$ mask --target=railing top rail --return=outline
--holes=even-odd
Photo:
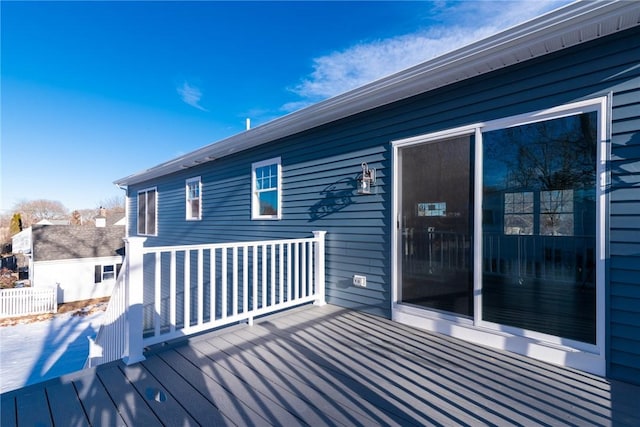
[[[305,238],[283,239],[239,242],[215,243],[186,245],[166,246],[144,247],[143,251],[144,254],[160,252],[192,250],[207,249],[213,249],[239,247],[255,246],[262,245],[272,245],[294,243],[310,243],[318,241],[320,238],[312,237]]]

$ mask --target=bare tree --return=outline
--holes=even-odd
[[[52,200],[42,199],[29,201],[27,200],[23,200],[19,202],[14,206],[13,211],[21,214],[23,228],[25,228],[42,220],[68,219],[68,210],[61,202]]]
[[[109,198],[101,200],[99,208],[105,208],[107,217],[111,217],[113,218],[117,217],[122,218],[125,214],[125,196],[114,196]]]
[[[125,203],[125,196],[113,196],[108,198],[101,200],[99,205],[103,208],[109,210],[120,210],[124,211]]]

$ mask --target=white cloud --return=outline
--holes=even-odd
[[[178,93],[181,97],[182,101],[191,106],[203,111],[209,111],[199,104],[202,97],[202,93],[200,89],[196,87],[191,85],[185,81],[182,86],[176,89]]]
[[[429,13],[443,23],[418,32],[356,45],[341,51],[337,51],[313,60],[313,71],[290,90],[303,99],[283,105],[282,109],[289,112],[318,101],[331,97],[428,60],[476,41],[509,27],[533,18],[567,3],[567,0],[549,1],[487,2],[477,1],[461,2],[453,8],[439,9],[436,13],[433,8]]]

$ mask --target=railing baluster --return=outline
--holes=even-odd
[[[183,285],[184,293],[184,318],[183,323],[185,328],[190,326],[191,310],[190,302],[191,298],[190,279],[190,250],[188,249],[184,251],[184,281]]]
[[[152,317],[153,321],[154,336],[160,336],[161,316],[161,295],[161,257],[162,253],[158,251],[155,255],[155,272],[154,295],[154,312]]]
[[[271,273],[271,277],[269,285],[270,289],[270,305],[275,305],[276,303],[275,299],[276,297],[276,246],[272,244],[273,245],[269,245],[270,249]]]
[[[252,273],[253,277],[252,290],[252,305],[251,310],[256,312],[257,308],[258,298],[258,249],[257,244],[252,245],[253,254]]]
[[[266,251],[267,245],[265,244],[260,245],[262,249],[261,251],[262,255],[261,264],[261,284],[260,288],[261,296],[261,308],[266,307],[266,302],[267,294],[266,296],[267,288],[267,249]]]
[[[232,261],[233,265],[232,278],[232,313],[235,317],[238,313],[238,271],[237,273],[238,267],[238,249],[235,245],[232,250]]]
[[[279,284],[279,289],[278,296],[279,294],[278,302],[283,304],[284,298],[284,246],[281,242],[278,246],[279,258],[279,266],[278,270]]]
[[[210,306],[211,316],[210,314],[211,321],[216,321],[217,291],[217,280],[216,282],[217,274],[216,262],[217,256],[217,248],[211,248],[210,253]]]
[[[197,324],[200,325],[204,323],[204,281],[203,274],[204,276],[203,255],[203,250],[201,247],[198,251],[197,262],[197,268],[198,266],[197,275]]]
[[[287,256],[286,260],[287,268],[287,302],[292,300],[292,263],[292,246],[290,242],[287,245]]]
[[[221,255],[221,319],[226,319],[228,312],[228,298],[227,289],[228,285],[227,268],[227,249],[229,248],[223,247]]]
[[[177,306],[176,295],[177,291],[176,264],[176,251],[172,250],[170,253],[170,261],[169,284],[169,293],[170,327],[170,331],[173,332],[175,331],[177,322]]]
[[[243,244],[242,263],[243,267],[242,286],[242,296],[243,308],[242,312],[247,314],[248,310],[248,303],[249,299],[248,292],[248,246]]]
[[[314,285],[314,279],[313,281],[314,273],[314,242],[307,243],[308,247],[307,275],[308,296],[315,294]]]
[[[307,266],[306,264],[307,260],[306,255],[306,243],[301,243],[301,253],[300,257],[301,265],[301,269],[300,273],[301,279],[301,297],[305,297],[308,295],[307,288],[307,274],[306,270]]]
[[[293,268],[294,272],[294,300],[300,298],[299,277],[299,249],[300,243],[294,243],[294,264]]]

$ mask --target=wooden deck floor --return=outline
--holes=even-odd
[[[411,328],[377,317],[328,305],[323,307],[308,306],[264,319],[252,326],[242,325],[151,351],[146,361],[129,367],[117,362],[1,395],[1,426],[35,426],[126,425],[130,426],[237,425],[333,426],[416,425],[640,425],[640,387],[608,380]]]

